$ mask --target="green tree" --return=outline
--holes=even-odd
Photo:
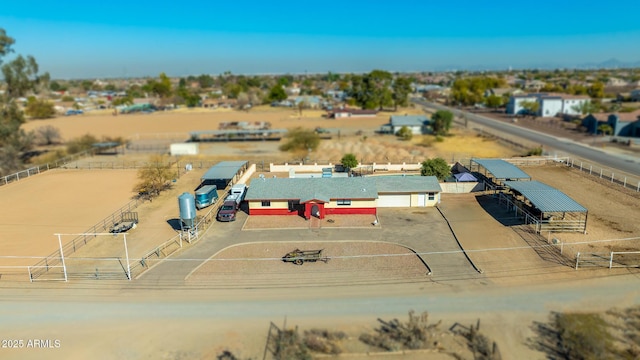
[[[432,117],[431,126],[434,134],[441,136],[447,135],[451,127],[453,120],[453,115],[450,111],[444,110],[438,110]]]
[[[25,121],[24,115],[16,103],[16,98],[35,92],[39,89],[40,78],[38,74],[38,64],[32,56],[25,56],[19,55],[7,63],[3,62],[4,57],[13,52],[14,39],[7,35],[4,29],[0,28],[0,62],[3,80],[4,84],[0,83],[0,87],[4,88],[4,93],[0,97],[0,174],[5,174],[17,171],[22,168],[22,153],[31,149],[33,145],[34,136],[26,133],[20,128]],[[48,78],[48,75],[42,77]]]
[[[572,105],[572,110],[581,114],[582,115],[592,114],[598,112],[600,108],[600,105],[594,102],[588,101],[584,101],[586,102],[581,102],[573,106]]]
[[[355,155],[351,153],[348,153],[343,156],[341,160],[341,164],[346,168],[348,169],[352,169],[357,167],[359,162],[358,161]]]
[[[280,151],[285,151],[298,152],[303,151],[314,150],[318,147],[320,142],[320,138],[318,134],[312,130],[300,128],[302,127],[297,127],[299,128],[290,129],[285,137],[286,142],[279,147]]]
[[[198,76],[197,80],[201,89],[208,89],[213,87],[215,83],[214,79],[209,75],[205,74],[201,74],[203,75]]]
[[[421,168],[421,176],[435,176],[441,181],[445,179],[451,175],[451,171],[449,166],[445,160],[441,158],[436,158],[432,159],[429,159],[423,162]]]
[[[146,82],[148,83],[143,86],[143,90],[151,93],[158,97],[165,98],[171,96],[172,92],[172,88],[171,81],[167,75],[164,72],[159,74],[159,81],[151,79]]]
[[[501,96],[494,95],[492,94],[486,98],[485,103],[489,108],[497,109],[503,105],[503,97]]]
[[[381,110],[385,107],[392,106],[394,101],[393,97],[393,93],[390,88],[393,77],[391,73],[381,70],[375,70],[363,76],[353,75],[351,79],[351,90],[349,95],[355,99],[355,103],[365,109],[376,109]]]
[[[270,90],[267,96],[267,100],[270,102],[277,101],[282,101],[287,99],[287,95],[284,89],[281,84],[275,84]]]
[[[399,106],[408,106],[408,97],[412,90],[411,85],[411,80],[406,77],[399,77],[394,80],[392,87],[393,91],[393,97],[394,107],[396,111]]]
[[[590,97],[597,99],[601,99],[605,96],[604,87],[605,87],[603,83],[599,81],[596,81],[588,88],[587,92]]]
[[[179,88],[176,92],[176,94],[182,101],[186,106],[191,108],[199,105],[201,100],[200,96],[196,93],[186,88]]]
[[[407,141],[412,139],[413,135],[413,134],[412,130],[408,127],[407,126],[403,126],[397,131],[396,136],[403,140]]]
[[[600,124],[597,128],[598,132],[604,135],[611,135],[613,132],[613,128],[608,124]]]
[[[34,119],[44,119],[51,118],[55,116],[55,112],[54,105],[48,101],[42,99],[38,99],[31,95],[28,99],[25,109],[25,113]]]
[[[112,100],[111,104],[114,106],[118,106],[125,105],[125,106],[134,104],[133,103],[133,98],[130,96],[124,96],[120,97],[117,97]]]
[[[536,117],[540,108],[540,103],[534,100],[528,101],[530,100],[526,100],[521,102],[520,101],[520,106],[524,111],[526,115],[530,115],[531,116]]]
[[[50,90],[53,91],[57,92],[58,91],[62,91],[64,90],[62,85],[58,82],[56,81],[52,81],[49,86]]]
[[[163,156],[158,155],[150,158],[150,159],[146,166],[140,169],[137,176],[139,181],[134,187],[134,191],[140,194],[145,194],[151,197],[156,197],[163,191],[171,187],[171,181],[176,178],[177,175],[172,163]]]

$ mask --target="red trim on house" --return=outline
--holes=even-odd
[[[325,208],[325,214],[329,215],[332,214],[370,214],[374,215],[377,213],[377,209],[375,207],[373,208],[361,208],[343,207],[339,207],[337,208]]]
[[[250,207],[249,211],[249,215],[299,215],[297,211],[290,211],[287,209],[270,209],[266,208],[258,209],[251,209]]]
[[[349,207],[339,208],[325,208],[320,208],[322,213],[321,218],[324,218],[324,215],[337,214],[335,215],[348,214],[369,214],[374,215],[378,212],[376,208],[353,208]],[[265,208],[261,209],[249,209],[249,215],[299,215],[298,211],[290,211],[287,209],[270,209]],[[310,216],[310,210],[311,206],[309,206],[309,212],[304,215]]]

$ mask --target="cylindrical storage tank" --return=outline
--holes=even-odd
[[[183,227],[187,228],[191,228],[195,226],[196,212],[195,199],[193,195],[189,192],[185,192],[178,197],[179,206],[180,220],[182,221]]]

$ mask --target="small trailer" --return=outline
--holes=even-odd
[[[328,257],[323,257],[322,254],[323,249],[319,250],[304,250],[296,249],[283,256],[282,261],[287,262],[293,263],[297,265],[301,265],[305,262],[311,262],[322,261],[327,263],[329,259]]]
[[[121,214],[121,220],[113,224],[109,232],[114,234],[126,232],[131,229],[135,228],[138,222],[138,212],[125,212]]]

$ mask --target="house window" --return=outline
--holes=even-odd
[[[271,203],[271,201],[269,200],[263,200],[261,203],[262,207],[270,207]]]
[[[337,201],[337,205],[342,206],[350,206],[351,204],[351,200],[349,199],[338,199]]]
[[[428,193],[428,199],[431,201],[435,200],[435,193]]]

